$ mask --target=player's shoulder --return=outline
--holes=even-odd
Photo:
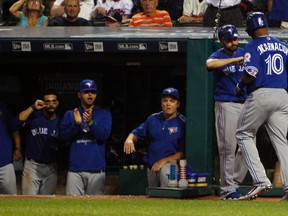
[[[242,52],[244,52],[244,47],[239,47],[238,46],[237,51]]]
[[[95,107],[93,113],[94,111],[100,113],[107,115],[110,115],[110,110],[109,109],[98,106]]]
[[[284,46],[288,47],[288,44],[285,42],[280,40],[280,39],[273,37],[272,37],[275,43],[276,42],[282,44]]]
[[[238,47],[236,53],[237,56],[243,56],[245,52],[245,49],[241,47]]]
[[[186,118],[183,114],[179,113],[177,114],[179,115],[177,115],[180,120],[185,123],[186,123]]]
[[[222,58],[224,55],[224,50],[223,52],[222,48],[221,48],[217,50],[210,55],[208,59]]]
[[[73,116],[74,118],[74,109],[70,109],[66,111],[65,110],[63,117],[68,117],[68,116],[72,117]]]
[[[162,116],[160,115],[164,115],[163,114],[162,110],[161,112],[154,113],[149,115],[148,118],[149,119],[154,118],[158,118]]]

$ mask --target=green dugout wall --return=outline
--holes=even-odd
[[[213,175],[213,135],[214,121],[213,117],[214,113],[213,100],[213,74],[208,72],[206,68],[206,59],[216,50],[221,48],[221,44],[213,39],[206,38],[204,39],[188,39],[187,58],[187,99],[186,107],[187,111],[187,116],[186,152],[187,150],[186,156],[189,164],[193,165],[193,171],[198,172],[207,172]],[[240,41],[239,46],[244,47],[247,41]]]
[[[212,139],[212,112],[212,105],[213,101],[212,94],[213,85],[210,72],[208,73],[205,66],[207,57],[213,52],[213,47],[214,41],[207,39],[188,39],[187,62],[187,91],[186,108],[187,112],[186,117],[187,117],[186,144],[186,157],[194,172],[208,172],[212,176],[212,145],[211,147]]]

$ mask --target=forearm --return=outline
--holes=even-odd
[[[135,146],[134,142],[135,143],[137,142],[137,138],[134,134],[130,133],[126,139],[124,143],[124,145],[123,149],[126,154],[130,154],[136,151]]]
[[[206,62],[206,68],[209,70],[211,70],[222,67],[229,64],[234,63],[235,63],[235,58],[227,58],[225,59],[208,59]]]
[[[19,120],[22,121],[26,121],[33,112],[35,109],[35,105],[33,108],[33,105],[31,106],[25,110],[20,113],[19,116]]]
[[[15,143],[15,150],[13,156],[13,160],[16,161],[20,160],[22,158],[21,145],[21,139],[19,131],[16,131],[12,134],[13,138],[13,139]]]
[[[19,131],[16,131],[12,134],[13,138],[13,139],[15,143],[15,148],[16,150],[20,150],[21,148],[21,140]]]
[[[129,140],[133,141],[133,143],[136,143],[137,141],[137,137],[133,134],[131,133],[127,136],[126,141]]]
[[[19,10],[25,2],[27,0],[20,0],[16,2],[9,8],[9,12],[13,15],[17,17],[17,14]]]
[[[179,151],[180,152],[177,152],[174,154],[162,159],[163,160],[167,163],[169,163],[173,160],[179,160],[183,158],[184,157],[184,153]]]
[[[52,17],[63,16],[64,12],[64,6],[59,6],[53,5],[50,11],[51,18]]]

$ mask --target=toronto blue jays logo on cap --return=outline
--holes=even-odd
[[[83,80],[80,82],[79,89],[80,92],[87,91],[97,91],[97,87],[95,81],[87,79],[85,80]]]
[[[174,88],[170,87],[168,88],[167,88],[162,91],[162,96],[160,97],[168,96],[166,95],[171,96],[178,100],[180,99],[180,95],[178,90]]]

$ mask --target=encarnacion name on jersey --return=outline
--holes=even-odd
[[[261,56],[264,52],[269,51],[281,51],[287,55],[288,53],[288,48],[284,45],[280,43],[275,42],[273,43],[266,43],[260,44],[257,48],[257,49]]]

